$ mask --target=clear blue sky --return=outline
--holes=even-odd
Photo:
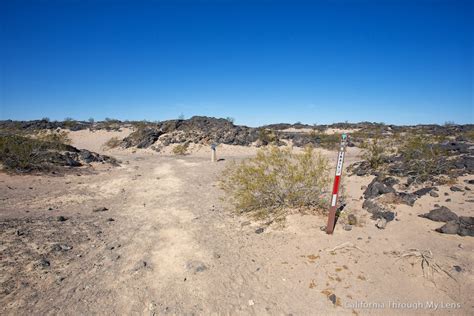
[[[372,1],[225,1],[118,1],[104,0],[24,1],[2,0],[0,4],[1,41],[0,46],[0,119],[73,118],[77,119],[104,118],[163,120],[180,116],[205,115],[221,117],[234,117],[239,124],[256,125],[280,122],[330,123],[340,121],[375,121],[399,124],[456,122],[461,123],[474,123],[473,106],[473,1],[386,0]]]

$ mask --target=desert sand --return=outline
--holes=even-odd
[[[447,206],[459,215],[473,216],[473,191],[451,192],[448,186],[440,187],[438,198],[426,195],[416,201],[414,206],[396,205],[397,219],[389,223],[385,229],[376,228],[367,211],[362,209],[362,192],[373,177],[342,176],[346,209],[357,216],[359,223],[347,232],[338,223],[332,236],[319,229],[326,224],[326,216],[290,214],[284,225],[271,225],[261,233],[255,233],[263,224],[235,213],[218,186],[218,179],[226,163],[255,155],[255,148],[232,146],[218,146],[219,163],[211,163],[208,147],[194,148],[192,154],[181,157],[145,150],[104,149],[102,145],[113,136],[124,137],[128,132],[83,131],[69,133],[74,146],[112,155],[122,161],[120,168],[94,163],[92,171],[72,173],[60,176],[14,175],[0,173],[1,218],[0,315],[30,314],[192,314],[315,315],[319,314],[390,315],[410,314],[431,315],[473,315],[472,294],[474,290],[474,238],[440,234],[434,231],[440,224],[417,216],[435,208],[435,204]],[[434,262],[443,269],[437,272],[411,257],[402,257],[412,249],[431,251]],[[345,165],[358,160],[360,151],[350,147]],[[321,151],[334,163],[337,152]],[[457,180],[465,187],[464,177]],[[108,210],[93,212],[102,206]]]

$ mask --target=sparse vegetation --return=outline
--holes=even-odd
[[[313,148],[309,146],[305,148],[304,152],[299,154],[295,153],[289,148],[280,148],[273,145],[259,150],[256,156],[242,162],[230,165],[224,172],[220,181],[221,187],[228,195],[231,201],[239,212],[251,214],[259,218],[270,218],[274,220],[283,219],[289,209],[298,209],[299,211],[320,209],[326,201],[325,194],[329,181],[327,160],[314,152]]]
[[[260,128],[258,131],[258,141],[263,145],[276,144],[278,141],[278,137],[276,133],[272,130],[264,129],[265,128]]]
[[[366,140],[362,145],[363,150],[362,158],[368,162],[371,169],[375,170],[379,170],[382,166],[386,160],[385,151],[386,147],[381,144],[381,140],[379,138],[375,138],[371,140]]]
[[[409,173],[414,175],[420,183],[421,182],[426,181],[430,176],[439,175],[445,168],[447,153],[438,146],[422,135],[407,135],[404,141],[399,148],[398,152],[404,161],[409,170]]]
[[[121,145],[122,140],[117,137],[113,137],[108,140],[108,141],[104,143],[103,147],[106,149],[111,149],[116,148]]]
[[[102,122],[103,127],[107,130],[120,130],[121,125],[121,121],[120,120],[107,117],[106,117],[104,121],[105,122]]]
[[[56,147],[60,146],[63,144],[70,144],[71,140],[68,135],[68,132],[64,131],[57,131],[41,130],[36,137],[36,138],[41,141],[56,144]]]
[[[71,128],[78,123],[77,122],[77,121],[70,117],[66,117],[64,120],[64,127],[67,128]]]
[[[173,154],[178,155],[186,155],[188,152],[189,143],[182,143],[184,144],[179,144],[174,147],[172,151],[173,151]]]
[[[6,170],[24,171],[39,170],[49,169],[48,165],[44,163],[44,154],[52,150],[65,150],[66,145],[56,142],[50,142],[14,135],[10,135],[6,136],[0,136],[0,160]]]
[[[236,120],[232,117],[226,117],[225,119],[231,123],[234,123],[235,121]]]
[[[341,139],[341,135],[336,133],[334,134],[326,134],[322,132],[320,132],[316,130],[312,130],[309,134],[312,139],[313,139],[314,143],[318,144],[320,147],[331,150],[336,149],[339,144]]]

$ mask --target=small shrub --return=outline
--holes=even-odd
[[[122,142],[122,140],[117,137],[113,137],[108,140],[108,141],[104,143],[103,147],[107,149],[112,149],[118,147]]]
[[[257,217],[269,217],[274,219],[283,218],[289,208],[299,210],[320,208],[326,201],[324,193],[329,183],[328,171],[329,171],[327,159],[314,153],[313,147],[306,147],[303,153],[299,154],[294,153],[290,148],[282,148],[271,146],[259,150],[254,158],[247,159],[242,162],[229,165],[224,171],[220,180],[221,187],[230,198],[231,202],[239,212],[252,214]]]
[[[72,118],[68,117],[67,116],[64,120],[63,125],[64,123],[64,128],[71,128],[77,124],[77,121]]]
[[[233,124],[235,121],[236,120],[232,117],[226,117],[225,119],[229,122]]]
[[[274,131],[265,129],[264,128],[260,128],[258,131],[258,141],[263,145],[274,144],[278,143],[278,137],[276,133]]]
[[[312,138],[313,142],[317,144],[321,147],[326,149],[333,150],[337,148],[340,143],[341,139],[341,135],[336,133],[334,134],[326,134],[313,129],[309,134],[310,138]]]
[[[439,175],[446,169],[446,161],[447,153],[440,148],[437,144],[433,144],[426,136],[416,135],[407,135],[403,143],[399,149],[399,154],[403,159],[409,170],[408,171],[415,176],[417,181],[422,182],[427,180],[430,176]]]
[[[36,139],[14,135],[7,136],[0,136],[0,160],[5,168],[8,170],[24,171],[39,170],[47,170],[49,167],[44,158],[44,153],[54,150],[66,150],[66,145],[56,142],[47,142]]]
[[[54,131],[42,130],[44,131],[40,131],[36,137],[38,140],[54,144],[57,148],[64,144],[70,144],[71,140],[68,135],[68,132],[64,131]]]
[[[362,145],[363,150],[362,158],[368,162],[371,169],[375,170],[379,170],[385,162],[385,147],[381,143],[380,138],[373,138],[375,139],[365,141]]]
[[[106,117],[104,121],[105,122],[102,122],[103,127],[107,130],[119,130],[121,121],[120,120],[107,117]]]
[[[183,143],[185,144],[180,144],[175,146],[172,151],[176,155],[186,155],[189,145],[188,143]]]

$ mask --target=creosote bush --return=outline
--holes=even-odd
[[[237,211],[250,214],[260,218],[283,219],[289,209],[296,209],[300,211],[321,209],[323,205],[327,202],[326,195],[329,182],[329,171],[327,159],[316,153],[312,147],[306,147],[302,153],[295,153],[289,148],[281,148],[273,146],[268,146],[258,151],[256,156],[238,163],[230,164],[224,171],[220,180],[220,185],[235,206]]]
[[[187,154],[188,146],[189,148],[189,143],[183,143],[185,144],[180,144],[175,146],[172,151],[176,155],[185,155]]]
[[[362,145],[363,151],[362,158],[367,161],[372,169],[377,170],[381,168],[385,161],[385,149],[386,147],[382,145],[379,138],[373,138],[375,139],[363,141]]]

